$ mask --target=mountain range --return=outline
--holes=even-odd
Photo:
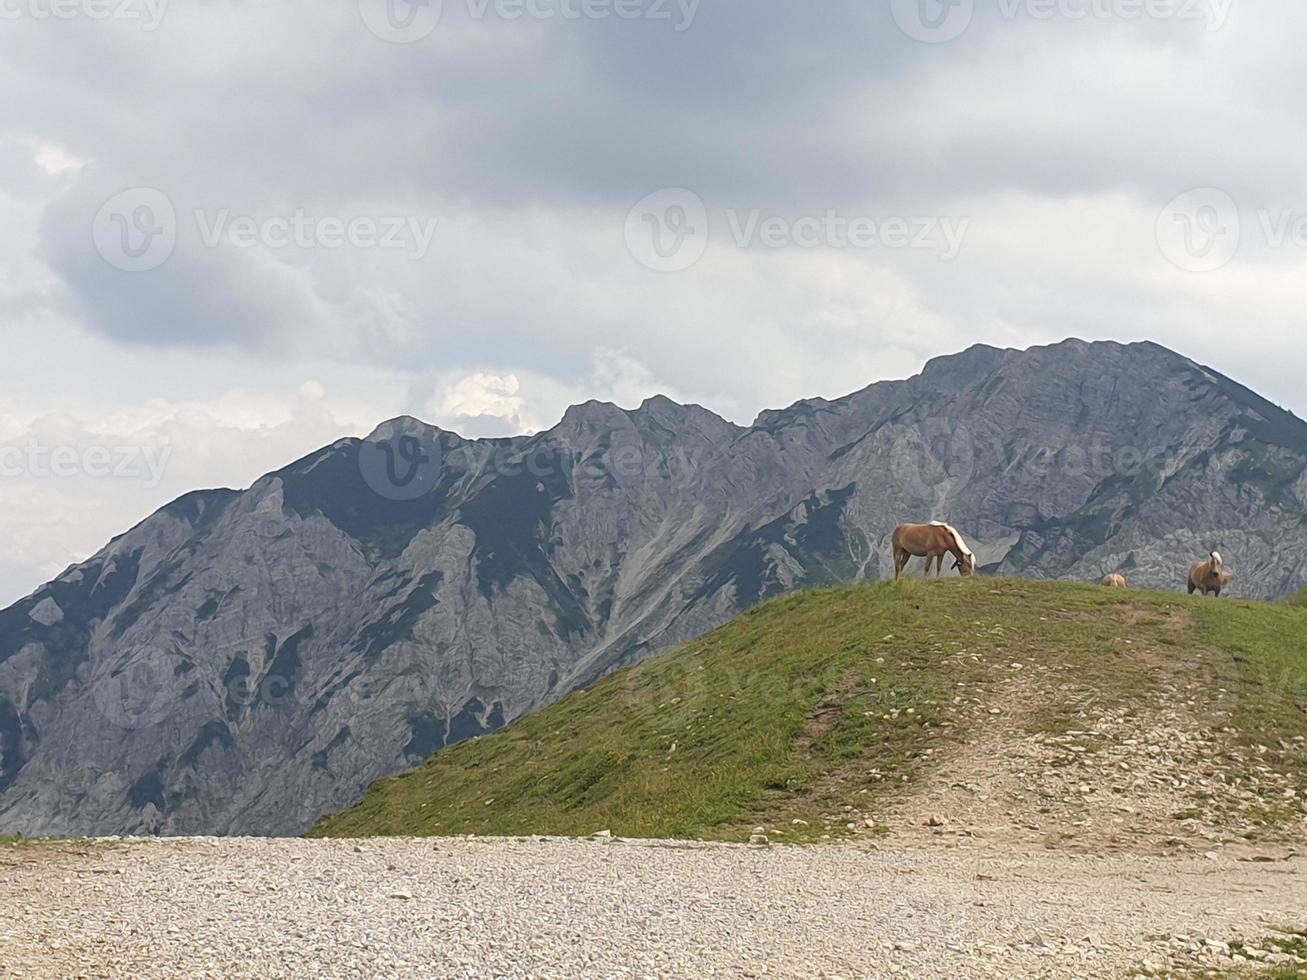
[[[0,834],[289,834],[356,800],[374,779],[412,766],[449,744],[490,732],[619,668],[701,634],[778,592],[893,575],[888,536],[901,521],[945,520],[962,530],[985,574],[1090,581],[1119,570],[1137,587],[1183,591],[1188,564],[1220,549],[1242,598],[1278,598],[1307,584],[1307,424],[1215,371],[1157,345],[1070,342],[1021,352],[982,346],[931,361],[911,380],[880,382],[839,400],[810,399],[737,426],[700,407],[655,396],[632,411],[596,401],[574,407],[549,431],[505,440],[467,440],[409,417],[388,421],[365,439],[343,439],[260,479],[247,490],[202,490],[180,498],[0,614]]]

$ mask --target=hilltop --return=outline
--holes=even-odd
[[[850,838],[1049,847],[1093,852],[1295,848],[1307,834],[1307,609],[1031,581],[980,579],[930,582],[919,580],[808,592],[768,602],[702,638],[623,671],[490,735],[446,749],[415,770],[375,783],[357,805],[317,823],[313,836],[430,835],[587,835],[604,829],[618,836],[747,840],[758,826],[773,842]]]

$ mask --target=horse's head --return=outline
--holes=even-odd
[[[955,559],[954,568],[957,569],[962,576],[974,576],[976,573],[976,556],[973,554],[968,554],[961,559]]]

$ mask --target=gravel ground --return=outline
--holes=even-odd
[[[427,976],[456,977],[761,976],[1060,977],[1121,976],[1128,969],[1213,940],[1257,939],[1307,913],[1307,860],[1251,865],[1226,859],[1090,858],[1034,853],[994,856],[941,849],[899,853],[852,846],[797,848],[558,839],[393,841],[185,840],[0,845],[0,976]]]

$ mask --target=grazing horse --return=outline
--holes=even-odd
[[[1208,559],[1191,566],[1188,579],[1188,593],[1192,595],[1196,591],[1201,591],[1204,596],[1212,594],[1219,598],[1221,592],[1234,578],[1233,574],[1223,569],[1223,560],[1219,552],[1212,551]]]
[[[929,524],[903,524],[894,530],[892,540],[896,577],[900,576],[911,557],[926,557],[926,574],[930,575],[932,561],[937,565],[936,576],[942,575],[944,555],[950,552],[955,558],[954,566],[965,576],[975,575],[976,558],[958,532],[950,525],[940,522],[933,522]]]
[[[1125,577],[1119,574],[1109,574],[1104,577],[1102,581],[1102,585],[1111,588],[1125,589],[1128,587]]]

